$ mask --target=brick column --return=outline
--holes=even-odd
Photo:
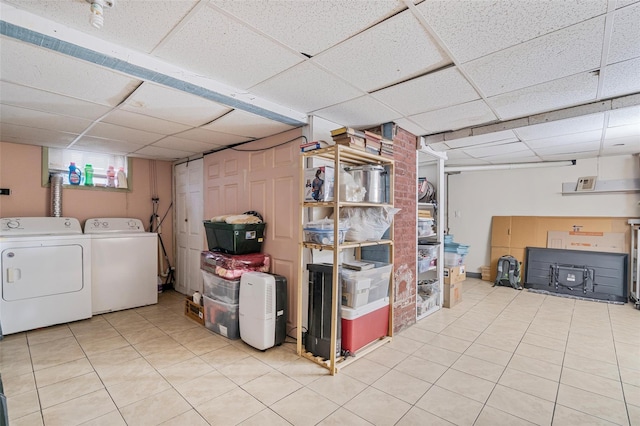
[[[401,209],[394,217],[394,275],[395,281],[394,308],[394,333],[416,323],[416,284],[417,262],[416,220],[417,202],[417,172],[416,168],[417,154],[417,137],[410,133],[396,126],[393,139],[395,167],[394,206]]]

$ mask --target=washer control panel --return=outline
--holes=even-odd
[[[56,235],[81,234],[82,230],[78,220],[74,218],[62,217],[20,217],[15,218],[0,218],[0,236],[27,235]]]
[[[85,220],[84,233],[87,234],[110,233],[130,233],[145,232],[144,227],[141,220],[133,218],[93,218]]]

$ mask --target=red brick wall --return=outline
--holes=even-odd
[[[416,230],[417,225],[416,221],[417,201],[416,197],[417,185],[417,172],[416,168],[417,154],[416,145],[417,137],[406,131],[396,126],[393,137],[395,166],[394,197],[394,207],[401,209],[394,217],[394,269],[395,281],[394,308],[394,333],[401,330],[416,322],[416,255],[417,251]]]

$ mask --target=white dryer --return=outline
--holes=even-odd
[[[155,304],[158,299],[158,249],[157,234],[146,232],[140,219],[126,218],[92,218],[85,222],[84,233],[92,238],[92,312],[96,314]]]
[[[0,218],[0,263],[2,275],[1,280],[0,318],[3,334],[10,334],[83,319],[91,318],[91,239],[84,235],[77,219],[73,218],[45,217],[25,217],[23,218]]]

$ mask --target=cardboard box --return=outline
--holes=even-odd
[[[454,306],[462,301],[462,282],[457,282],[453,284],[444,284],[444,292],[443,296],[444,296],[443,306],[446,308],[450,308]]]
[[[200,305],[193,302],[191,297],[187,297],[185,300],[185,315],[203,326],[205,324],[204,313],[204,306]]]
[[[444,268],[443,272],[444,280],[444,284],[453,284],[461,282],[466,279],[466,273],[464,265],[454,267]]]
[[[596,251],[620,253],[625,253],[625,233],[601,232],[593,232],[571,231],[567,232],[561,231],[548,231],[547,248],[553,248],[579,250]]]
[[[317,201],[333,201],[334,197],[334,181],[335,177],[334,172],[334,168],[330,166],[322,166],[318,167],[305,169],[305,188],[304,201],[310,202]]]

